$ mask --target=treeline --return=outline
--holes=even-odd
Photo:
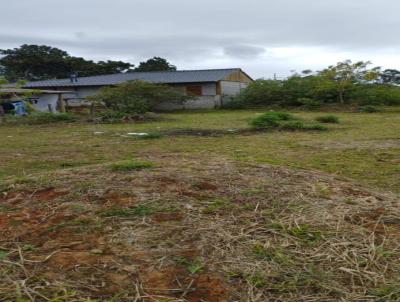
[[[393,105],[400,104],[400,71],[392,69],[382,70],[378,67],[373,68],[369,68],[371,62],[359,62],[353,63],[350,59],[320,71],[314,72],[310,70],[306,70],[300,73],[296,73],[283,80],[257,80],[244,89],[239,96],[226,105],[227,107],[238,108],[275,105],[284,106],[303,106],[308,108],[317,107],[327,103],[337,103],[341,104],[350,103],[354,103],[362,105]]]
[[[90,76],[119,73],[133,71],[155,71],[176,70],[176,67],[163,58],[155,57],[141,63],[136,67],[132,64],[128,62],[107,60],[96,62],[79,57],[72,56],[65,51],[57,48],[44,45],[32,45],[24,44],[17,48],[0,50],[0,76],[11,82],[15,82],[19,80],[26,80],[30,81],[62,78],[66,78],[73,74],[80,76]]]

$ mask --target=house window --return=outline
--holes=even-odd
[[[202,86],[200,85],[190,85],[186,87],[186,91],[187,95],[196,96],[201,96],[203,95],[202,90]]]

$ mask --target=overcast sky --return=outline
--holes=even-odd
[[[400,0],[196,0],[28,0],[0,1],[0,48],[13,48],[23,44],[45,44],[63,49],[73,55],[95,60],[123,60],[136,64],[142,60],[155,56],[165,57],[180,69],[194,69],[240,67],[255,78],[288,75],[291,70],[319,69],[345,59],[370,60],[376,65],[400,69]]]

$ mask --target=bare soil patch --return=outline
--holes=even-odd
[[[397,292],[400,250],[400,212],[398,196],[378,193],[342,179],[321,173],[230,161],[221,157],[209,158],[169,154],[160,156],[153,154],[145,159],[155,163],[154,169],[125,173],[113,172],[106,166],[95,166],[59,171],[51,175],[51,186],[43,188],[19,184],[2,193],[0,200],[0,301],[14,301],[21,298],[30,301],[86,301],[90,299],[98,301],[217,301],[396,301],[400,298]]]

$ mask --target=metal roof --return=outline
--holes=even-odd
[[[147,82],[172,84],[177,83],[213,82],[221,80],[233,72],[241,69],[238,68],[234,68],[230,69],[221,69],[199,70],[175,71],[147,72],[134,72],[115,74],[104,75],[85,77],[78,77],[76,82],[72,82],[70,78],[29,82],[24,85],[24,88],[58,87],[96,86],[114,85],[117,84],[132,80],[142,80]]]
[[[74,91],[68,91],[50,90],[33,90],[17,88],[0,88],[0,93],[13,93],[20,94],[32,92],[32,93],[41,94],[59,94],[74,93]]]

